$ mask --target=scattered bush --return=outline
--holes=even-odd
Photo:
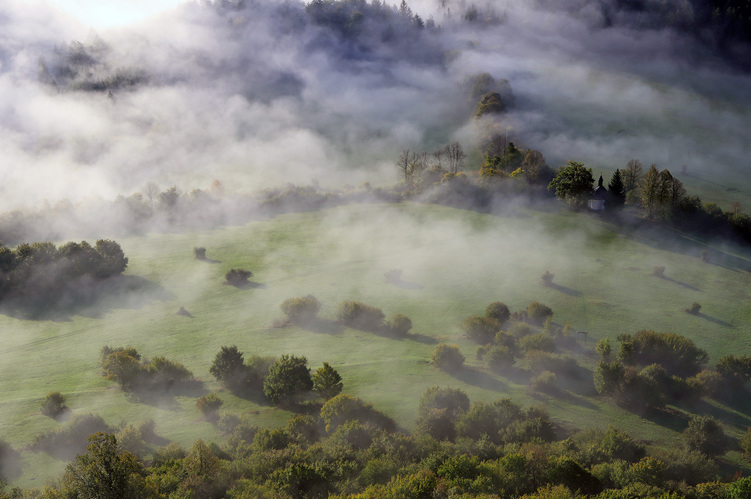
[[[406,316],[400,313],[396,313],[391,316],[386,323],[386,328],[390,334],[397,336],[406,336],[413,325],[411,320]]]
[[[500,323],[494,318],[483,316],[470,316],[463,320],[460,326],[462,329],[470,339],[480,344],[486,344],[492,342],[496,334],[500,329]]]
[[[99,432],[111,432],[110,428],[100,416],[89,414],[76,414],[66,424],[58,428],[35,435],[30,448],[35,451],[44,451],[58,457],[70,458],[85,451],[89,435]]]
[[[401,283],[402,269],[393,269],[384,273],[384,278],[387,283],[396,284]]]
[[[519,343],[522,349],[528,352],[530,351],[537,350],[547,352],[554,352],[556,349],[555,341],[552,337],[544,333],[538,333],[520,338]]]
[[[555,373],[550,371],[546,370],[531,379],[531,388],[534,390],[544,392],[553,392],[557,390],[557,377]]]
[[[746,431],[742,437],[739,442],[740,447],[744,453],[744,454],[747,459],[751,458],[751,427],[748,427]]]
[[[497,321],[499,325],[502,325],[509,320],[510,316],[510,312],[508,306],[501,302],[493,302],[486,307],[485,313],[486,317],[492,318]]]
[[[455,371],[461,369],[463,366],[465,359],[457,345],[438,344],[431,355],[431,362],[441,369],[448,371]]]
[[[280,306],[282,311],[291,322],[297,323],[309,321],[316,318],[322,304],[312,295],[308,295],[303,297],[291,298],[286,299]]]
[[[654,266],[653,269],[652,275],[657,277],[664,278],[665,267],[663,266]]]
[[[205,260],[206,258],[206,248],[204,247],[194,247],[193,250],[195,258],[199,260]]]
[[[595,350],[598,354],[602,362],[608,362],[611,360],[612,350],[611,345],[608,338],[604,337],[599,340],[596,345]]]
[[[553,274],[546,270],[544,274],[541,276],[541,280],[544,286],[548,286],[552,285],[554,274]]]
[[[124,348],[120,347],[114,349],[106,346],[102,348],[104,374],[107,379],[118,382],[124,390],[148,390],[167,389],[176,384],[188,382],[193,379],[193,374],[183,364],[169,360],[163,357],[155,357],[149,362],[140,360],[140,354],[132,347]]]
[[[663,333],[646,330],[641,330],[632,337],[624,338],[622,343],[627,343],[630,338],[633,344],[633,361],[642,365],[647,365],[655,363],[662,365],[669,373],[681,376],[690,376],[696,374],[709,358],[706,351],[697,347],[693,341],[683,336],[673,333]]]
[[[686,312],[693,315],[698,315],[700,311],[701,307],[701,306],[698,302],[694,302],[689,308],[685,309]]]
[[[242,286],[247,284],[248,280],[253,274],[252,272],[244,269],[237,269],[233,268],[225,274],[225,280],[224,284],[228,285],[237,286]]]
[[[369,306],[363,303],[354,301],[345,301],[340,304],[338,308],[337,315],[338,320],[344,324],[350,327],[367,331],[377,331],[381,329],[383,325],[384,315],[381,309]]]
[[[209,394],[201,397],[197,400],[196,405],[198,409],[204,417],[206,419],[212,421],[218,420],[219,417],[218,412],[223,403],[220,397],[214,393]]]
[[[541,303],[534,301],[529,304],[527,310],[527,316],[529,320],[535,324],[543,324],[545,320],[549,317],[553,315],[553,311],[547,306]]]
[[[505,371],[513,365],[514,361],[514,356],[512,351],[508,347],[500,345],[494,346],[487,349],[485,353],[484,358],[488,366],[492,371],[500,373]]]
[[[575,358],[568,355],[545,352],[538,350],[532,350],[525,355],[525,359],[529,366],[531,371],[538,374],[546,370],[552,371],[559,375],[570,376],[576,375],[579,365]]]
[[[65,397],[59,392],[49,392],[46,396],[42,404],[41,409],[42,414],[54,418],[58,416],[66,409],[65,404]]]

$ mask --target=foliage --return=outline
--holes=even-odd
[[[743,451],[747,459],[751,458],[751,427],[748,427],[739,442],[740,447]]]
[[[480,344],[486,344],[493,341],[495,335],[500,329],[500,325],[499,321],[492,317],[486,316],[471,316],[464,319],[460,325],[461,328],[470,339]]]
[[[431,362],[443,370],[454,371],[461,369],[463,367],[465,358],[457,345],[442,344],[436,345],[436,347],[431,355]]]
[[[514,354],[507,346],[499,345],[489,347],[484,355],[484,359],[490,369],[495,372],[503,372],[509,369],[514,364]]]
[[[360,399],[347,394],[340,394],[327,401],[321,408],[321,416],[326,426],[326,431],[331,434],[341,425],[347,422],[356,420],[364,424],[371,424],[387,431],[391,431],[395,428],[395,424],[393,420],[381,412],[373,408],[372,404],[367,403]]]
[[[369,306],[363,303],[354,301],[345,301],[340,304],[337,311],[337,317],[339,321],[348,326],[367,331],[377,331],[381,329],[383,325],[384,314],[380,309]]]
[[[295,401],[298,396],[313,389],[313,381],[311,377],[310,370],[307,366],[307,357],[297,357],[293,355],[282,355],[271,367],[267,376],[263,384],[263,391],[265,396],[274,403],[289,402]]]
[[[727,444],[725,434],[718,420],[711,416],[701,416],[695,415],[690,419],[687,427],[682,434],[684,440],[689,450],[697,451],[710,457],[721,455],[727,450]]]
[[[70,458],[86,449],[86,439],[90,434],[100,432],[109,432],[110,428],[100,416],[89,414],[76,414],[63,426],[36,435],[30,447],[37,451],[44,451],[56,456]]]
[[[222,346],[216,356],[209,370],[210,374],[222,383],[228,386],[236,386],[245,380],[246,373],[246,369],[244,364],[243,353],[239,351],[236,345],[230,346]]]
[[[225,275],[225,284],[236,286],[242,286],[247,284],[248,280],[253,274],[252,272],[244,269],[239,269],[231,268]]]
[[[506,107],[500,94],[496,92],[489,92],[483,96],[477,105],[475,115],[476,119],[487,114],[499,114],[505,111]]]
[[[213,421],[214,420],[218,420],[218,411],[224,402],[216,393],[211,393],[197,399],[196,406],[205,419]]]
[[[341,392],[343,388],[342,379],[338,372],[326,362],[324,362],[322,367],[316,370],[316,371],[312,376],[313,390],[326,400],[328,400],[337,395]]]
[[[206,248],[204,247],[193,247],[194,257],[199,260],[205,260],[206,258]]]
[[[320,310],[321,304],[313,295],[308,295],[303,297],[291,298],[286,299],[280,306],[282,311],[291,322],[302,323],[309,321],[315,318]]]
[[[536,301],[532,301],[528,306],[527,311],[527,315],[530,320],[534,323],[538,324],[542,324],[547,318],[552,316],[553,312],[551,308],[543,304]]]
[[[555,373],[550,371],[545,370],[531,379],[531,383],[530,385],[533,390],[545,392],[554,392],[557,388],[557,377]]]
[[[385,324],[386,328],[390,334],[397,336],[406,336],[413,325],[411,320],[405,315],[397,313],[389,317]]]
[[[609,362],[611,357],[612,352],[611,345],[608,338],[604,337],[599,340],[596,345],[595,350],[600,357],[602,362]]]
[[[559,199],[563,199],[573,206],[584,206],[589,196],[591,196],[594,181],[591,168],[586,168],[583,163],[574,161],[569,161],[566,165],[562,166],[548,186],[548,190],[553,190]]]
[[[143,488],[141,475],[143,467],[135,456],[129,452],[119,450],[115,436],[111,434],[99,432],[89,437],[89,444],[85,454],[80,455],[68,466],[62,479],[63,489],[69,497],[125,499],[141,495]]]
[[[509,320],[510,316],[510,312],[508,306],[501,302],[494,302],[489,304],[486,308],[485,313],[486,317],[491,318],[498,322],[499,325],[502,325]]]
[[[538,350],[546,352],[554,352],[556,349],[555,341],[551,336],[545,333],[537,333],[532,335],[526,336],[519,340],[520,346],[526,351]]]
[[[125,390],[146,390],[167,389],[176,384],[188,382],[193,379],[193,374],[183,365],[160,356],[154,358],[149,362],[141,361],[141,356],[133,347],[122,347],[112,348],[105,346],[102,350],[102,365],[106,379],[116,381]]]
[[[58,416],[66,409],[65,402],[65,397],[59,392],[51,392],[46,395],[41,407],[42,414],[54,418]]]
[[[633,336],[633,360],[642,365],[647,365],[656,363],[661,365],[671,374],[682,376],[689,376],[697,373],[703,364],[707,363],[708,357],[707,352],[697,347],[693,341],[683,336],[673,333],[664,333],[647,330],[641,330]]]

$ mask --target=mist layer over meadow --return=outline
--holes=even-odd
[[[378,204],[372,186],[392,186],[403,180],[394,164],[403,150],[432,152],[457,141],[468,151],[464,171],[477,171],[484,162],[479,144],[489,122],[476,118],[467,83],[482,72],[509,82],[505,108],[492,125],[521,147],[540,151],[552,169],[576,159],[606,178],[633,158],[671,170],[693,192],[726,208],[734,200],[751,207],[751,185],[746,174],[751,144],[751,79],[742,67],[697,37],[615,8],[616,2],[463,2],[418,0],[393,6],[378,1],[306,2],[273,0],[190,2],[135,25],[95,32],[49,8],[13,0],[0,6],[0,221],[22,220],[0,238],[12,246],[33,235],[48,240],[117,238],[130,261],[117,289],[97,288],[88,301],[36,316],[4,310],[0,319],[6,340],[0,363],[6,403],[2,431],[16,449],[58,423],[37,413],[44,390],[64,390],[74,413],[95,412],[111,425],[151,418],[163,440],[188,445],[197,438],[225,438],[207,421],[196,422],[195,398],[219,387],[208,371],[218,348],[235,342],[249,355],[305,354],[315,366],[329,361],[342,372],[346,389],[374,403],[396,419],[401,429],[414,430],[415,401],[430,385],[459,385],[477,399],[491,400],[510,393],[530,401],[525,379],[488,373],[458,323],[498,299],[516,311],[539,299],[554,307],[556,324],[582,330],[593,340],[647,328],[688,334],[713,357],[747,347],[749,309],[746,304],[750,260],[733,249],[714,248],[712,266],[702,265],[696,245],[686,237],[641,230],[637,216],[622,224],[561,210],[552,199],[530,201],[517,194],[490,200],[486,214],[414,203]],[[204,385],[192,392],[139,401],[101,376],[99,353],[103,346],[133,346],[145,356],[167,355],[185,364]],[[591,345],[575,345],[587,375],[566,401],[550,398],[554,416],[565,425],[584,419],[604,426],[617,419],[668,446],[676,437],[668,427],[642,429],[639,415],[621,413],[599,400],[591,401]],[[372,204],[344,208],[321,200],[324,210],[260,220],[252,193],[291,184],[344,192]],[[416,327],[402,340],[345,328],[336,322],[336,304],[349,298],[411,316]],[[313,294],[323,303],[317,327],[279,327],[279,304],[288,297]],[[130,232],[131,205],[153,207],[180,198],[213,200],[204,213],[165,210],[161,222]],[[222,391],[227,411],[252,415],[259,427],[283,424],[291,412]],[[430,366],[427,359],[437,342],[459,343],[471,369],[451,375]],[[221,285],[225,272],[237,266],[255,273],[247,288]],[[51,455],[24,449],[24,458],[59,473],[66,463]],[[21,483],[39,485],[44,480],[26,467]],[[703,314],[688,315],[683,309],[700,300]],[[540,286],[540,275],[553,271],[554,286]],[[207,258],[193,259],[192,247],[204,247]],[[32,355],[39,369],[23,373]],[[383,275],[396,269],[402,278],[390,281]],[[652,269],[668,265],[661,278]]]
[[[236,191],[249,191],[286,182],[305,183],[315,179],[327,186],[361,182],[390,183],[398,179],[392,165],[401,148],[430,151],[457,139],[471,151],[477,132],[460,85],[481,71],[509,80],[517,103],[503,118],[509,135],[525,146],[541,150],[552,167],[574,158],[606,173],[634,158],[704,179],[721,173],[740,180],[748,152],[748,77],[726,65],[694,40],[669,29],[638,29],[616,24],[606,27],[601,9],[576,5],[546,9],[544,5],[512,2],[475,7],[474,21],[468,21],[469,5],[417,1],[411,8],[428,25],[420,30],[389,6],[353,2],[325,12],[298,2],[255,1],[212,5],[185,4],[158,17],[134,26],[97,33],[64,21],[54,11],[13,2],[2,7],[1,121],[4,178],[1,209],[97,198],[111,199],[143,190],[148,182],[188,189],[205,188],[216,178]]]

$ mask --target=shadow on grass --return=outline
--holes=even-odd
[[[0,443],[0,480],[11,480],[16,478],[22,474],[22,458],[20,453],[9,445],[4,443]]]
[[[469,368],[465,368],[454,371],[445,371],[458,380],[476,387],[499,391],[506,389],[507,385],[506,383],[493,377],[488,373]]]
[[[700,312],[690,315],[694,315],[710,322],[721,326],[730,328],[734,328],[735,326],[729,323],[717,318],[712,317]]]
[[[212,264],[216,264],[221,263],[221,261],[209,258],[196,258],[197,260]]]
[[[343,330],[342,326],[338,322],[328,319],[316,317],[305,321],[291,323],[309,332],[325,334],[338,335],[342,334]]]
[[[430,336],[421,334],[414,333],[409,333],[402,339],[410,340],[428,345],[432,345],[440,343],[436,339]]]
[[[574,405],[588,409],[595,410],[597,406],[584,398],[581,394],[576,394],[559,387],[558,389],[547,392],[550,396],[567,403],[567,404]]]
[[[393,281],[390,283],[397,287],[402,289],[415,290],[423,289],[424,287],[422,285],[412,282],[400,280],[398,281]]]
[[[133,402],[137,402],[167,410],[174,411],[181,409],[176,398],[180,396],[193,398],[197,398],[208,394],[209,392],[205,387],[203,381],[197,380],[184,382],[167,387],[136,388],[126,392],[126,398]]]
[[[744,394],[743,401],[739,400],[737,402],[745,407],[731,407],[731,409],[735,409],[739,412],[734,412],[725,407],[719,407],[709,403],[705,400],[701,399],[695,401],[678,403],[675,406],[690,412],[705,415],[710,415],[727,424],[739,427],[747,427],[751,426],[751,416],[749,399],[748,394]]]
[[[580,291],[553,283],[548,283],[544,286],[560,292],[561,292],[570,296],[579,297],[583,295]]]
[[[673,279],[669,277],[662,275],[658,275],[654,277],[657,277],[661,279],[678,285],[687,289],[694,290],[692,291],[702,292],[702,290],[691,285],[687,283]]]
[[[654,408],[648,409],[623,407],[623,408],[648,420],[654,423],[677,432],[681,432],[687,428],[690,415],[681,411],[667,407],[663,408]]]
[[[77,315],[92,318],[98,318],[115,309],[138,309],[156,300],[162,301],[172,299],[174,295],[158,284],[138,276],[119,275],[100,281],[90,281],[66,290],[54,298],[33,300],[27,297],[13,297],[6,299],[0,307],[0,313],[15,318],[29,320],[48,320],[58,322],[66,322],[72,320],[72,316]]]
[[[264,283],[259,283],[251,281],[240,283],[230,283],[225,281],[223,284],[229,286],[231,286],[237,289],[245,290],[252,289],[266,289],[267,285]]]

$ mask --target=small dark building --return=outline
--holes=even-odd
[[[606,202],[611,200],[612,197],[609,191],[604,187],[603,182],[603,177],[599,176],[598,185],[593,191],[592,196],[588,202],[588,206],[590,210],[595,211],[604,211]]]

